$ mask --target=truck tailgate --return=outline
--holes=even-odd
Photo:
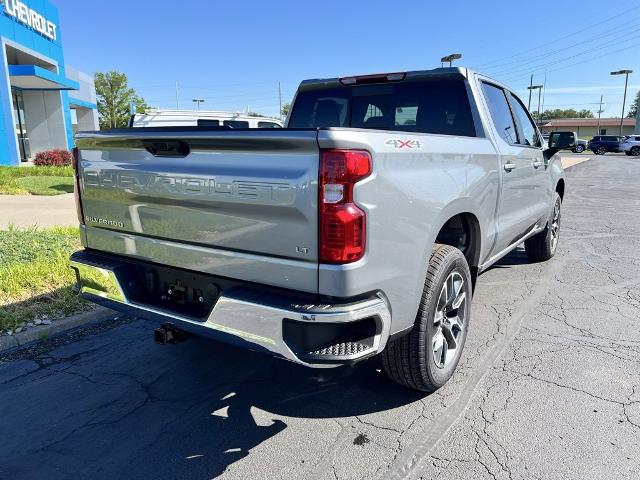
[[[78,135],[77,142],[80,152],[79,170],[81,181],[80,192],[85,223],[87,247],[119,254],[131,255],[154,262],[236,278],[317,291],[317,189],[319,156],[316,131],[265,130],[217,131],[174,130],[159,132],[154,129],[132,129]],[[303,285],[289,285],[293,280]]]

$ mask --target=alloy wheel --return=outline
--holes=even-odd
[[[558,199],[555,204],[552,219],[550,224],[551,236],[551,249],[552,253],[555,253],[559,237],[560,219],[560,213],[561,203],[559,199]]]
[[[434,362],[438,368],[444,368],[455,358],[462,339],[464,322],[466,321],[466,311],[467,291],[464,279],[457,271],[453,271],[449,275],[443,285],[438,298],[434,320],[434,333],[432,339],[432,349]]]

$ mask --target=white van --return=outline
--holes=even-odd
[[[283,122],[278,119],[270,117],[261,117],[249,116],[231,112],[203,111],[173,110],[150,110],[145,113],[133,115],[129,123],[129,127],[137,128],[142,127],[161,127],[192,126],[211,127],[226,126],[232,128],[283,128]]]

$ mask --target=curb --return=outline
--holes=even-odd
[[[91,310],[57,320],[48,325],[41,325],[30,328],[26,331],[11,335],[4,335],[0,336],[0,353],[18,347],[40,340],[44,337],[49,337],[56,334],[68,331],[74,328],[92,323],[97,323],[106,319],[111,316],[116,315],[114,311],[106,308],[98,306]]]

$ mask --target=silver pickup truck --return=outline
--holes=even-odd
[[[435,70],[303,81],[298,90],[285,129],[275,130],[208,128],[140,128],[78,134],[75,155],[77,203],[84,249],[71,256],[81,296],[98,304],[163,323],[167,338],[180,331],[212,337],[313,367],[334,366],[358,361],[380,354],[384,370],[393,381],[414,389],[433,392],[450,378],[461,356],[470,321],[471,301],[476,276],[523,242],[530,258],[539,262],[553,257],[558,242],[561,204],[566,186],[557,150],[573,148],[575,138],[570,132],[554,132],[546,144],[520,99],[502,84],[464,68],[443,68]]]

